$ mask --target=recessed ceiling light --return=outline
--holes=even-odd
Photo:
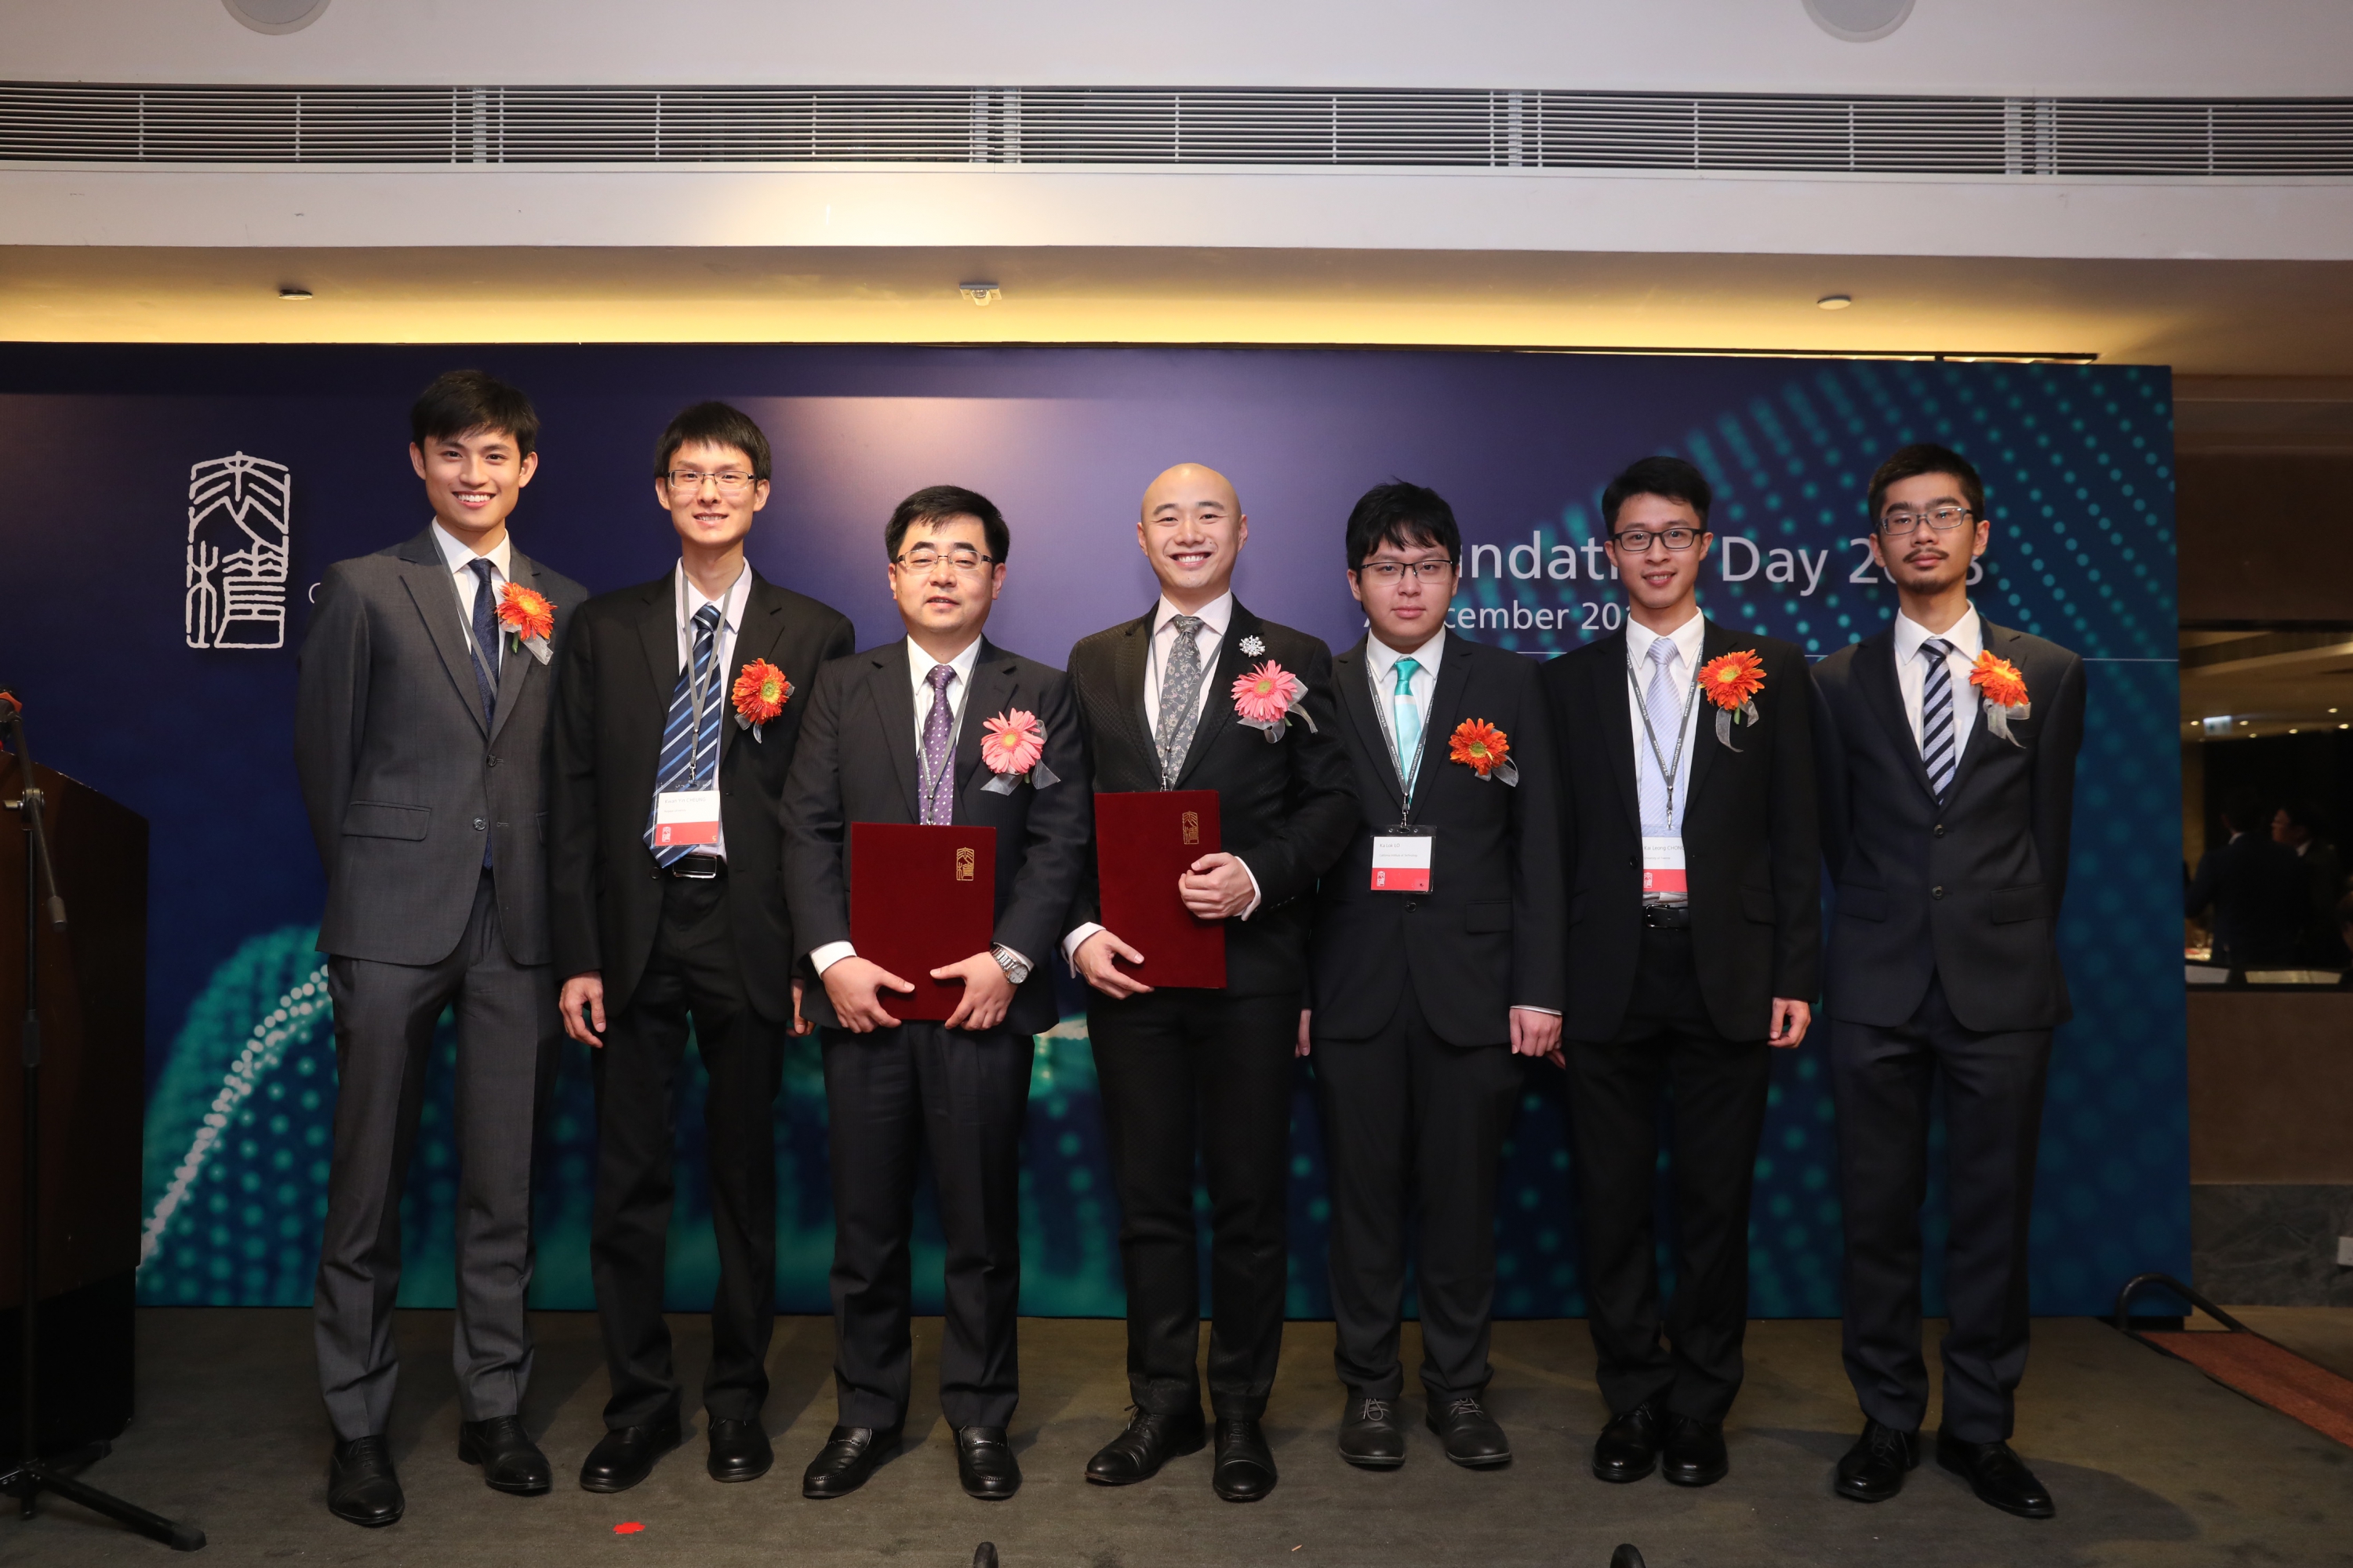
[[[1816,302],[1819,308],[1829,311],[1843,310],[1854,303],[1851,295],[1842,293],[1834,293],[1820,297]]]
[[[958,292],[977,307],[988,307],[1001,299],[1002,291],[997,282],[986,281],[970,281],[958,284]]]
[[[266,34],[285,34],[300,30],[316,21],[328,6],[330,0],[224,0],[225,7],[237,21],[254,31]]]
[[[277,294],[282,301],[300,302],[311,301],[315,296],[310,289],[298,285],[280,286]]]
[[[1902,26],[1914,9],[1914,0],[1804,0],[1804,9],[1815,23],[1832,37],[1847,42],[1863,43],[1883,38]]]

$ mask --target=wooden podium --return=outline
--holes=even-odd
[[[38,991],[41,1039],[38,1311],[42,1353],[37,1393],[38,1450],[53,1455],[121,1433],[132,1410],[135,1277],[140,1238],[148,825],[144,819],[74,779],[40,766],[37,770],[59,892],[70,921],[63,933],[41,924]],[[27,837],[16,811],[0,811],[0,1457],[16,1458],[22,1386],[17,1347],[25,1290],[21,1262],[24,954]],[[22,782],[16,757],[0,751],[0,800],[15,800]]]

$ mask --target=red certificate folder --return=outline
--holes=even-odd
[[[928,971],[989,950],[994,932],[995,830],[989,827],[925,826],[857,821],[849,824],[850,937],[857,954],[916,986],[912,995],[883,990],[877,991],[885,1012],[903,1021],[944,1021],[954,1012],[965,991],[961,981],[935,981]]]
[[[1220,849],[1219,798],[1215,790],[1097,793],[1094,797],[1102,924],[1145,959],[1128,971],[1154,987],[1222,989],[1226,982],[1224,922],[1197,918],[1183,906],[1176,880],[1197,860]]]

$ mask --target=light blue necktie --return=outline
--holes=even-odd
[[[1395,666],[1396,682],[1393,697],[1393,730],[1397,750],[1397,765],[1400,778],[1410,789],[1421,738],[1422,721],[1411,697],[1412,677],[1421,669],[1416,660],[1407,657],[1398,659]]]
[[[723,615],[717,604],[705,604],[693,617],[695,631],[689,665],[680,673],[668,715],[657,778],[657,792],[715,789],[722,697],[712,675],[716,634]],[[650,806],[643,838],[660,866],[667,867],[688,855],[711,853],[708,847],[690,844],[655,845],[659,798]],[[698,726],[693,695],[698,687],[703,694],[702,721]]]
[[[1671,639],[1661,637],[1653,641],[1647,654],[1654,668],[1643,703],[1649,718],[1649,731],[1641,745],[1653,752],[1637,770],[1642,833],[1647,836],[1674,836],[1671,820],[1672,799],[1662,758],[1676,758],[1683,729],[1683,695],[1671,673],[1677,648]]]

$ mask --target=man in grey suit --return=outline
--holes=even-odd
[[[391,1324],[400,1270],[399,1198],[417,1129],[427,1054],[441,1010],[455,1006],[459,1038],[452,1118],[459,1143],[455,1363],[462,1424],[459,1451],[494,1489],[527,1495],[549,1489],[550,1467],[517,1418],[533,1361],[524,1299],[532,1271],[530,1199],[533,1139],[561,1033],[547,931],[543,769],[553,685],[550,660],[585,589],[514,549],[506,522],[535,469],[536,415],[522,393],[477,371],[439,376],[413,407],[411,455],[434,521],[406,544],[329,567],[300,658],[295,760],[329,888],[318,946],[328,957],[340,1083],[329,1197],[313,1307],[321,1384],[336,1440],[329,1480],[330,1511],[367,1527],[394,1523],[406,1507],[385,1440],[398,1370]]]

